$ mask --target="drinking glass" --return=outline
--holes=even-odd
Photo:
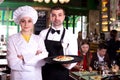
[[[79,70],[82,71],[83,71],[83,65],[79,65]]]
[[[115,66],[116,65],[116,61],[114,59],[113,61],[112,59],[111,66]]]
[[[79,70],[78,73],[79,71],[79,76],[83,75],[82,74],[83,69],[83,65],[81,63],[79,66]],[[81,77],[79,77],[79,80],[81,80]]]
[[[99,67],[99,62],[98,61],[94,61],[94,68],[97,70]]]

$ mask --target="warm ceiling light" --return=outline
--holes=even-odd
[[[38,0],[38,2],[43,2],[43,0]]]
[[[36,2],[39,0],[34,0]]]
[[[70,2],[70,0],[52,0],[53,3],[57,3],[59,1],[61,4]],[[34,0],[32,1],[39,2],[43,2],[44,1],[46,3],[50,3],[51,0]]]
[[[53,3],[57,3],[59,1],[57,0],[52,0]]]
[[[51,1],[49,0],[43,0],[46,2],[44,3],[49,3]]]
[[[65,3],[67,3],[71,0],[65,0]]]
[[[59,1],[62,5],[65,1],[66,0],[59,0]]]

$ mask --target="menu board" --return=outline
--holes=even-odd
[[[37,11],[38,13],[38,19],[35,25],[34,32],[36,35],[39,35],[40,31],[46,28],[47,26],[47,19],[48,11],[42,10]]]

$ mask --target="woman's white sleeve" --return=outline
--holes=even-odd
[[[6,56],[8,63],[8,65],[11,69],[16,70],[20,70],[20,71],[24,70],[24,64],[22,60],[17,57],[17,53],[18,54],[16,49],[14,45],[15,45],[12,39],[9,39],[7,43],[7,56]]]

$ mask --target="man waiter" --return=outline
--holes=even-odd
[[[63,55],[77,55],[78,48],[77,44],[77,40],[73,35],[72,33],[71,33],[63,27],[63,22],[65,18],[65,13],[64,9],[59,6],[54,6],[56,7],[51,8],[50,15],[51,25],[52,23],[51,27],[42,31],[41,30],[40,36],[44,39],[46,48],[49,53],[48,57],[52,56]],[[75,67],[75,63],[69,64],[47,64],[46,62],[46,64],[42,69],[43,80],[69,80],[69,69],[71,69],[74,65]],[[62,45],[63,43],[63,47]]]

